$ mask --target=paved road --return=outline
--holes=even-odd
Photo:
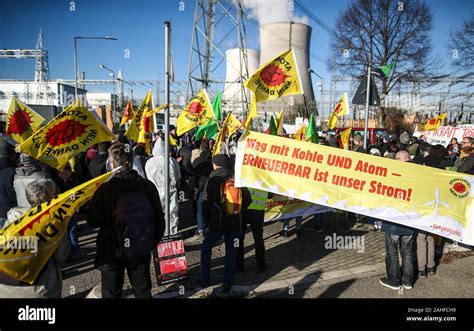
[[[437,275],[418,280],[412,290],[395,291],[380,285],[378,281],[381,276],[374,276],[366,278],[351,279],[326,286],[321,286],[317,285],[306,289],[296,287],[293,295],[288,295],[288,290],[280,291],[275,291],[257,296],[263,298],[371,298],[400,298],[404,299],[409,298],[474,298],[474,256],[465,257],[457,259],[449,263],[440,265]]]

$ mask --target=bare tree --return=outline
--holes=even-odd
[[[472,13],[470,19],[465,21],[462,28],[452,33],[451,34],[451,42],[448,46],[452,49],[453,61],[453,65],[460,69],[464,69],[471,70],[474,64],[474,13]]]
[[[432,66],[434,62],[430,57],[431,45],[430,32],[432,28],[432,14],[429,6],[423,0],[353,0],[345,11],[338,18],[331,38],[331,49],[332,55],[328,64],[330,69],[354,77],[358,77],[366,71],[368,66],[376,67],[396,62],[396,66],[391,75],[382,81],[381,97],[384,98],[401,79],[414,79],[419,76],[432,74]],[[385,121],[385,109],[381,107],[381,113],[382,121]]]

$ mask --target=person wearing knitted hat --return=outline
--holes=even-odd
[[[14,177],[15,173],[16,155],[13,145],[9,144],[2,136],[0,139],[0,228],[2,228],[4,223],[7,218],[7,212],[12,208],[17,206],[16,194],[13,185]]]

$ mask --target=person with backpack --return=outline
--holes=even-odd
[[[135,298],[151,298],[150,260],[152,252],[162,238],[165,228],[165,221],[158,191],[152,182],[143,178],[133,169],[133,151],[120,143],[111,146],[109,150],[109,163],[112,170],[120,168],[116,174],[107,182],[101,185],[92,198],[89,208],[87,221],[88,225],[94,228],[100,228],[97,238],[97,252],[95,260],[95,267],[101,271],[101,289],[103,298],[120,298],[122,293],[125,269],[127,271]]]
[[[241,212],[249,206],[251,202],[251,198],[248,189],[244,188],[236,188],[234,185],[234,172],[232,168],[233,163],[229,156],[218,154],[212,160],[214,170],[210,175],[205,188],[207,196],[203,202],[204,219],[208,227],[201,249],[201,258],[200,285],[207,288],[210,284],[210,279],[212,248],[224,237],[225,245],[224,271],[222,292],[226,295],[230,294],[236,267],[236,258],[237,248],[244,244],[240,242],[241,234]]]

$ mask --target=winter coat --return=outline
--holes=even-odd
[[[12,208],[17,206],[16,196],[13,184],[14,183],[15,167],[9,160],[4,158],[0,158],[0,219],[6,219],[8,211]]]
[[[30,166],[26,167],[18,167],[15,174],[14,179],[14,188],[16,196],[17,202],[17,206],[21,208],[28,208],[32,207],[26,198],[26,189],[29,184],[37,180],[44,179],[51,179],[51,176],[36,166]]]
[[[210,152],[202,152],[200,156],[194,161],[192,165],[196,174],[200,176],[198,180],[198,186],[196,194],[199,194],[204,188],[210,175],[213,170]]]
[[[457,170],[459,172],[467,174],[474,175],[474,155],[469,155],[471,156],[467,156],[461,159],[461,163]]]
[[[161,200],[163,211],[165,208],[165,166],[164,145],[162,141],[158,140],[153,148],[152,152],[153,156],[145,163],[145,172],[147,177],[157,188]],[[170,213],[171,223],[173,224],[177,223],[179,206],[178,205],[178,186],[181,176],[179,165],[175,159],[170,157],[166,157],[169,163],[169,185],[170,207]]]
[[[203,215],[205,222],[212,231],[226,233],[240,230],[240,215],[236,215],[230,216],[222,214],[219,207],[221,204],[221,186],[226,180],[234,175],[232,170],[223,167],[215,170],[211,173],[207,182],[206,189],[207,196],[203,202]],[[247,208],[251,202],[251,195],[247,188],[242,188],[242,210]]]
[[[159,195],[155,185],[148,180],[143,178],[134,170],[119,172],[107,182],[101,185],[94,194],[89,206],[87,221],[88,225],[94,228],[100,228],[97,238],[97,251],[95,261],[95,268],[105,264],[116,264],[121,262],[116,260],[114,248],[112,244],[115,240],[115,232],[113,226],[114,219],[113,214],[115,210],[117,201],[121,194],[128,192],[139,192],[143,193],[150,203],[155,212],[155,241],[161,240],[165,227],[164,217]]]
[[[61,241],[57,249],[40,272],[36,280],[32,285],[23,283],[12,278],[0,272],[0,298],[61,298],[62,290],[62,275],[60,265],[58,264],[66,262],[70,252],[70,246],[68,238],[66,234]],[[30,209],[31,208],[13,208],[8,213],[8,219],[4,226],[5,227],[16,220],[17,218]]]
[[[92,178],[94,178],[106,173],[106,164],[108,157],[108,153],[104,153],[102,154],[100,153],[95,156],[92,159],[89,164],[89,173]]]

